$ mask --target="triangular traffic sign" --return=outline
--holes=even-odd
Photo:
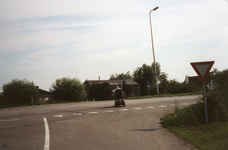
[[[207,61],[205,62],[196,62],[190,63],[196,72],[203,82],[204,82],[208,74],[214,63],[214,61]]]

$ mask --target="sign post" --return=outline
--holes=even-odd
[[[147,80],[147,85],[148,91],[148,95],[150,95],[150,80]]]
[[[205,85],[205,81],[209,72],[212,67],[214,63],[214,61],[208,61],[204,62],[196,62],[190,63],[191,65],[198,75],[203,82],[204,95],[204,99],[205,113],[205,117],[207,123],[208,121],[207,105],[206,94]]]

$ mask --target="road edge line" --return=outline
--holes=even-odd
[[[43,118],[44,122],[45,130],[45,137],[44,150],[49,150],[50,140],[49,132],[49,128],[48,123],[46,118]]]

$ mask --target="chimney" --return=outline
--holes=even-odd
[[[100,76],[98,76],[98,80],[100,81]]]

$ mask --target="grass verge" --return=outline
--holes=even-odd
[[[168,127],[169,130],[175,133],[182,138],[198,148],[199,148],[202,150],[228,150],[228,123],[226,122],[215,122],[217,123],[202,125],[191,127]]]
[[[176,100],[174,108],[170,108],[168,107],[166,111],[164,108],[164,115],[165,116],[160,119],[162,125],[166,128],[175,133],[180,137],[187,141],[196,147],[202,150],[228,150],[228,122],[222,122],[216,121],[209,123],[205,124],[204,108],[204,104],[200,102],[192,105],[190,105],[181,109],[177,106],[179,105]]]

